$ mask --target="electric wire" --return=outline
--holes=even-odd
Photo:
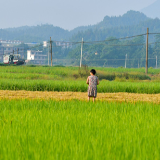
[[[95,45],[99,45],[114,46],[139,46],[146,45],[145,43],[135,44],[105,44],[107,43],[103,44],[103,42],[109,42],[117,40],[120,40],[132,38],[143,36],[147,35],[146,34],[146,33],[144,34],[136,35],[127,37],[119,38],[111,39],[100,41],[85,41],[77,42],[61,41],[47,41],[48,45],[51,43],[53,44],[53,43],[56,45],[52,46],[52,47],[56,48],[54,47],[58,47],[62,48],[67,46],[68,47],[72,47],[74,45],[81,44],[79,43],[89,44],[93,44],[98,43]],[[39,43],[41,44],[35,46],[22,49],[20,50],[23,51],[32,50],[36,48],[40,47],[44,44],[43,43]],[[147,44],[155,44],[160,43],[160,42],[152,42],[150,43]],[[148,33],[150,34],[154,34],[152,35],[159,34],[160,34],[160,33]],[[60,43],[59,45],[55,44],[56,43]],[[15,52],[18,50],[12,50]],[[70,45],[65,45],[68,44]],[[10,51],[9,53],[11,53]],[[99,44],[100,43],[102,44]]]

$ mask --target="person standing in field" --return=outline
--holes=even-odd
[[[96,75],[95,77],[96,71],[97,70],[93,69],[90,71],[90,76],[88,76],[86,84],[87,83],[89,85],[88,88],[88,102],[90,99],[90,97],[93,97],[93,102],[94,102],[97,95],[97,86],[99,83],[98,77]]]

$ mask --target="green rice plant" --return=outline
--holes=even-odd
[[[13,79],[42,79],[53,80],[60,79],[58,80],[71,79],[76,79],[81,77],[81,79],[86,79],[87,77],[89,74],[89,71],[91,68],[83,70],[79,70],[79,67],[59,67],[33,66],[35,67],[27,66],[0,66],[0,78]],[[159,75],[158,74],[160,70],[158,69],[149,69],[149,73],[152,75],[145,75],[144,70],[145,69],[135,69],[115,68],[94,68],[97,70],[97,74],[100,80],[102,79],[111,80],[111,81],[116,79],[120,81],[124,79],[139,80],[151,80],[151,76],[155,75]],[[158,76],[156,76],[156,80],[158,80]],[[88,73],[88,75],[87,76],[87,71]],[[155,79],[155,77],[152,78]]]
[[[90,159],[95,160],[111,159],[122,160],[120,159],[131,160],[160,159],[160,133],[160,116],[159,118],[160,110],[160,106],[150,103],[129,103],[101,102],[91,103],[79,101],[54,101],[50,100],[46,101],[36,100],[0,100],[0,159],[6,160],[11,159],[15,160],[20,159],[32,160],[47,159],[69,159],[86,160]]]
[[[10,79],[0,79],[0,90],[18,90],[37,91],[64,91],[83,92],[87,92],[88,84],[87,86],[86,81],[82,80],[64,80],[66,81],[58,80],[32,80]],[[100,85],[98,87],[98,92],[101,93],[107,93],[121,92],[136,93],[140,93],[155,94],[160,93],[160,83],[158,82],[122,82],[110,81],[102,80],[104,81],[100,81]]]
[[[26,66],[0,66],[0,73],[29,73],[46,74],[64,75],[73,75],[73,73],[78,73],[79,67],[54,67],[38,66],[34,67]],[[138,74],[145,74],[145,69],[141,68],[138,69],[134,68],[106,68],[92,67],[94,68],[98,71],[102,71],[106,73],[114,73],[116,74],[121,73]],[[158,74],[160,71],[160,69],[155,69],[149,68],[148,71],[149,74]],[[90,66],[89,71],[91,68]]]
[[[104,71],[112,73],[127,73],[125,72],[130,73],[135,73],[140,74],[138,73],[145,74],[145,68],[110,68],[100,67],[96,67],[97,70]],[[159,74],[160,73],[160,69],[149,68],[148,71],[149,74]]]
[[[75,91],[84,92],[88,91],[87,90],[86,80],[87,76],[87,72],[85,77],[75,80],[74,75],[78,74],[78,67],[44,67],[40,66],[36,67],[20,66],[0,66],[0,90],[17,90],[40,91],[70,91],[77,92]],[[151,80],[150,76],[146,75],[142,73],[142,69],[134,69],[114,68],[96,68],[100,80],[100,84],[98,87],[98,92],[119,92],[142,93],[146,93],[151,94],[160,93],[160,87],[158,78],[156,78],[156,82]],[[106,81],[102,79],[112,80],[110,82]],[[138,81],[145,79],[150,81]],[[153,71],[155,69],[150,69]]]

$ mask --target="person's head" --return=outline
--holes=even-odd
[[[91,75],[95,75],[96,74],[96,70],[95,69],[91,69],[90,72]]]

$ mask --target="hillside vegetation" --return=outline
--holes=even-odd
[[[53,40],[66,40],[79,41],[83,36],[86,41],[91,40],[103,40],[110,36],[121,37],[127,36],[134,35],[146,32],[146,28],[149,27],[151,32],[155,31],[159,31],[160,33],[160,20],[158,19],[151,19],[147,17],[142,13],[134,11],[128,11],[127,13],[122,16],[116,17],[107,17],[109,16],[104,17],[103,21],[100,22],[95,25],[86,26],[82,26],[78,27],[73,30],[70,31],[62,29],[62,28],[47,24],[43,25],[33,26],[29,27],[29,26],[20,27],[16,28],[0,29],[0,38],[8,40],[20,40],[26,42],[33,42],[31,41],[41,42],[45,40],[49,40],[49,37],[52,37]],[[92,35],[92,38],[89,36]]]

